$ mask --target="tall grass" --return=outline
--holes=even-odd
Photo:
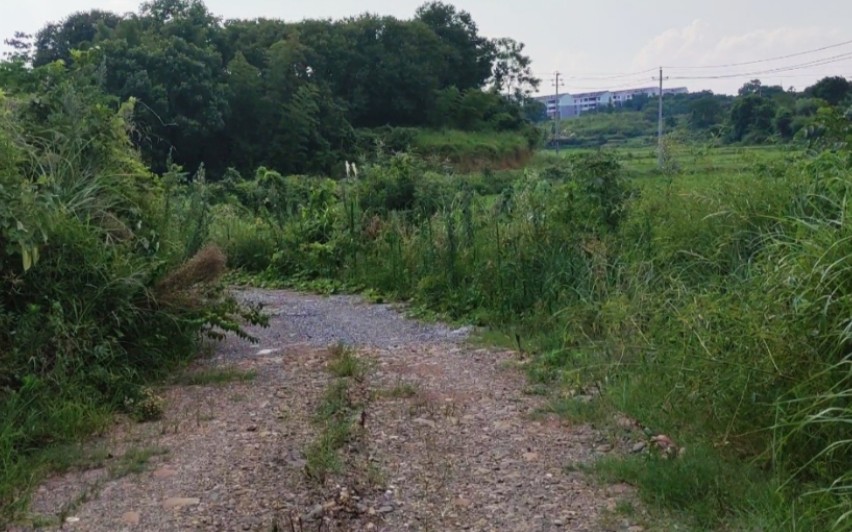
[[[716,491],[686,490],[687,502],[671,493],[652,500],[700,513],[700,526],[844,527],[849,518],[849,385],[850,307],[848,188],[850,170],[847,157],[829,153],[769,170],[761,161],[695,187],[694,179],[662,179],[636,188],[613,156],[593,152],[560,160],[548,159],[492,189],[474,186],[478,179],[430,169],[414,158],[401,156],[365,168],[359,179],[333,184],[296,177],[301,187],[315,188],[322,201],[308,202],[274,221],[275,232],[288,236],[265,269],[265,275],[300,282],[323,278],[409,300],[434,311],[496,328],[538,355],[530,366],[530,378],[545,384],[583,390],[593,382],[602,388],[601,401],[704,453],[665,472],[658,463],[627,463],[621,473],[649,493],[676,488],[677,478],[716,485]],[[670,475],[671,483],[653,481],[656,473]],[[256,215],[269,221],[275,217],[260,210]]]
[[[0,97],[0,270],[5,288],[0,297],[0,524],[20,513],[26,506],[29,490],[50,470],[62,466],[53,450],[106,427],[111,415],[142,398],[144,384],[192,358],[201,334],[212,329],[238,330],[239,307],[215,285],[224,267],[224,256],[214,247],[201,248],[204,239],[196,233],[204,227],[203,190],[167,187],[143,167],[128,141],[127,105],[117,111],[100,100],[96,91],[67,79],[58,70],[38,97]]]

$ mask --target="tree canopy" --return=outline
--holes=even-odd
[[[425,3],[410,20],[367,14],[336,20],[307,20],[295,23],[266,19],[224,21],[212,14],[201,0],[151,0],[142,4],[137,14],[119,15],[99,10],[74,13],[62,21],[45,25],[30,44],[26,35],[17,35],[13,62],[20,72],[0,78],[6,91],[22,90],[38,69],[60,61],[68,69],[87,73],[91,82],[119,102],[135,99],[135,140],[145,159],[155,170],[164,171],[171,161],[193,169],[203,162],[211,175],[221,174],[230,165],[249,173],[262,164],[283,172],[323,172],[349,155],[356,145],[355,129],[384,126],[453,127],[468,129],[521,129],[531,90],[538,86],[522,44],[509,38],[489,39],[481,35],[471,14],[439,1]]]

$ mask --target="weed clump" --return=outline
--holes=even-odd
[[[124,407],[132,418],[140,423],[154,421],[161,419],[164,413],[165,403],[164,397],[159,396],[151,387],[143,387],[135,398],[126,398],[124,401]]]

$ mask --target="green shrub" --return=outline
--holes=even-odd
[[[117,110],[92,87],[57,66],[36,96],[0,97],[0,269],[7,289],[0,296],[0,500],[0,523],[24,508],[29,488],[54,466],[49,447],[72,442],[103,426],[111,412],[133,405],[129,410],[139,419],[152,419],[160,414],[161,405],[141,387],[150,380],[164,375],[193,357],[202,333],[239,332],[239,319],[252,317],[224,294],[216,282],[224,269],[225,257],[216,247],[205,247],[209,201],[201,170],[191,186],[180,184],[185,175],[176,167],[159,179],[143,167],[128,139],[133,100]]]

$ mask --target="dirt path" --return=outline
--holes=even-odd
[[[38,526],[88,531],[245,530],[442,530],[642,530],[611,512],[618,503],[632,495],[622,486],[598,486],[574,467],[592,460],[602,441],[593,430],[535,414],[543,399],[525,394],[524,376],[513,367],[514,353],[472,348],[463,344],[467,331],[409,321],[387,306],[369,305],[354,297],[325,298],[280,291],[252,291],[241,294],[244,298],[263,302],[272,316],[269,328],[252,331],[261,339],[255,346],[229,338],[198,371],[220,366],[256,372],[254,380],[220,385],[174,387],[164,392],[167,406],[163,420],[144,424],[127,423],[93,446],[103,450],[92,468],[51,479],[35,495],[31,508]],[[306,450],[321,432],[312,419],[333,379],[326,369],[330,346],[342,341],[355,346],[370,368],[362,386],[367,399],[357,436],[339,451],[345,457],[343,470],[321,482],[306,475]]]

